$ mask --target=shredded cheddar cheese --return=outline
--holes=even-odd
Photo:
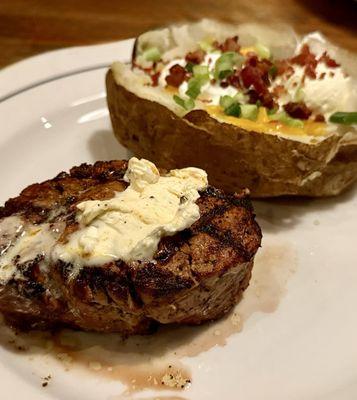
[[[278,121],[273,121],[269,119],[266,108],[260,106],[256,122],[254,121],[243,118],[239,118],[225,115],[223,109],[219,106],[210,105],[205,108],[208,113],[213,117],[222,122],[225,122],[239,127],[248,131],[253,131],[261,133],[266,133],[270,134],[279,133],[287,135],[296,135],[300,136],[304,135],[315,136],[322,136],[326,134],[326,124],[323,122],[305,121],[303,128],[288,126]]]

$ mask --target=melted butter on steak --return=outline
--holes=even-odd
[[[37,225],[26,222],[18,216],[11,216],[2,220],[0,224],[1,247],[0,260],[0,281],[7,281],[13,276],[19,277],[19,265],[40,257],[42,269],[51,262],[61,261],[73,265],[72,276],[77,275],[82,266],[91,266],[102,265],[115,260],[122,260],[126,262],[141,260],[152,260],[162,237],[171,236],[189,227],[200,218],[200,212],[196,200],[200,197],[199,190],[205,189],[208,185],[206,172],[197,168],[187,168],[171,171],[162,177],[155,165],[147,160],[132,158],[123,179],[130,184],[124,191],[114,193],[114,197],[103,200],[88,200],[78,203],[75,208],[75,219],[77,223],[77,229],[59,240],[64,230],[64,222],[55,225],[47,222],[57,218],[57,211],[61,215],[63,207],[55,208],[50,211],[46,222]]]
[[[64,229],[64,224],[59,223],[53,224],[46,223],[38,225],[27,223],[19,216],[16,215],[5,218],[0,221],[0,283],[8,282],[12,277],[21,278],[21,269],[19,266],[35,259],[41,258],[42,266],[47,266],[51,256],[51,251],[58,240]]]
[[[77,231],[70,235],[67,242],[56,246],[53,254],[55,258],[79,268],[84,265],[100,265],[116,260],[122,260],[126,262],[141,260],[151,260],[162,237],[171,236],[189,227],[200,218],[199,206],[195,202],[200,196],[198,191],[206,188],[208,184],[206,171],[196,168],[187,168],[171,171],[162,177],[154,164],[144,159],[130,158],[124,180],[130,184],[123,192],[116,192],[113,198],[105,200],[91,200],[82,202],[77,205],[77,212],[76,219],[80,227]]]

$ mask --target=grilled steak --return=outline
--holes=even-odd
[[[188,229],[162,239],[152,261],[138,261],[126,263],[120,260],[102,265],[83,266],[73,275],[74,266],[67,262],[52,260],[46,256],[57,242],[66,242],[66,238],[79,228],[75,218],[77,204],[85,200],[109,199],[129,185],[122,179],[127,168],[127,161],[111,161],[73,167],[68,174],[63,172],[53,179],[27,187],[18,197],[10,199],[0,211],[0,310],[6,318],[29,329],[65,326],[87,330],[133,334],[149,333],[159,323],[198,324],[221,317],[235,305],[248,285],[255,253],[260,245],[261,231],[255,220],[251,205],[246,193],[228,195],[212,187],[202,190],[196,203],[200,210],[200,218]],[[35,233],[37,240],[30,248],[26,248],[26,239]],[[15,253],[19,246],[23,249],[21,258]]]

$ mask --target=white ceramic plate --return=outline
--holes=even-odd
[[[65,350],[51,341],[42,339],[34,345],[33,338],[21,337],[10,343],[4,327],[0,336],[0,368],[1,400],[24,398],[28,400],[53,399],[176,399],[313,400],[357,399],[357,289],[356,247],[357,191],[353,190],[335,199],[262,202],[255,203],[258,217],[264,233],[263,247],[258,255],[251,285],[235,313],[224,321],[200,328],[173,329],[146,338],[120,343],[118,336],[65,334],[72,340],[86,341],[87,350],[81,352],[67,343]],[[1,202],[16,194],[28,184],[50,178],[74,165],[101,159],[126,158],[129,154],[113,138],[105,100],[104,86],[105,66],[113,59],[127,60],[130,55],[132,41],[104,45],[70,49],[45,54],[11,66],[0,73],[0,114],[2,126],[0,141]],[[140,391],[133,390],[137,379],[145,380],[170,363],[193,381],[185,390],[158,390],[155,385]],[[14,352],[20,341],[27,351]],[[48,373],[52,376],[47,386],[41,387]]]

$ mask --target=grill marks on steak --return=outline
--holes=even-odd
[[[73,277],[73,266],[59,261],[52,263],[44,269],[41,255],[18,267],[21,272],[21,279],[13,278],[0,288],[0,310],[13,320],[24,320],[28,326],[67,325],[83,329],[111,332],[136,333],[149,332],[156,323],[186,323],[197,324],[217,318],[227,312],[237,301],[248,284],[254,256],[260,244],[261,238],[260,227],[255,223],[251,204],[245,192],[227,195],[209,186],[197,201],[201,216],[199,220],[189,228],[170,237],[163,238],[152,261],[138,261],[127,264],[120,260],[95,267],[85,266]],[[85,200],[111,198],[115,192],[124,190],[127,185],[122,179],[127,167],[127,161],[96,162],[93,166],[84,164],[43,183],[29,186],[18,197],[8,200],[0,212],[0,218],[16,215],[33,224],[48,222],[52,224],[65,223],[65,228],[60,240],[66,240],[66,236],[78,228],[75,219],[76,204]]]

